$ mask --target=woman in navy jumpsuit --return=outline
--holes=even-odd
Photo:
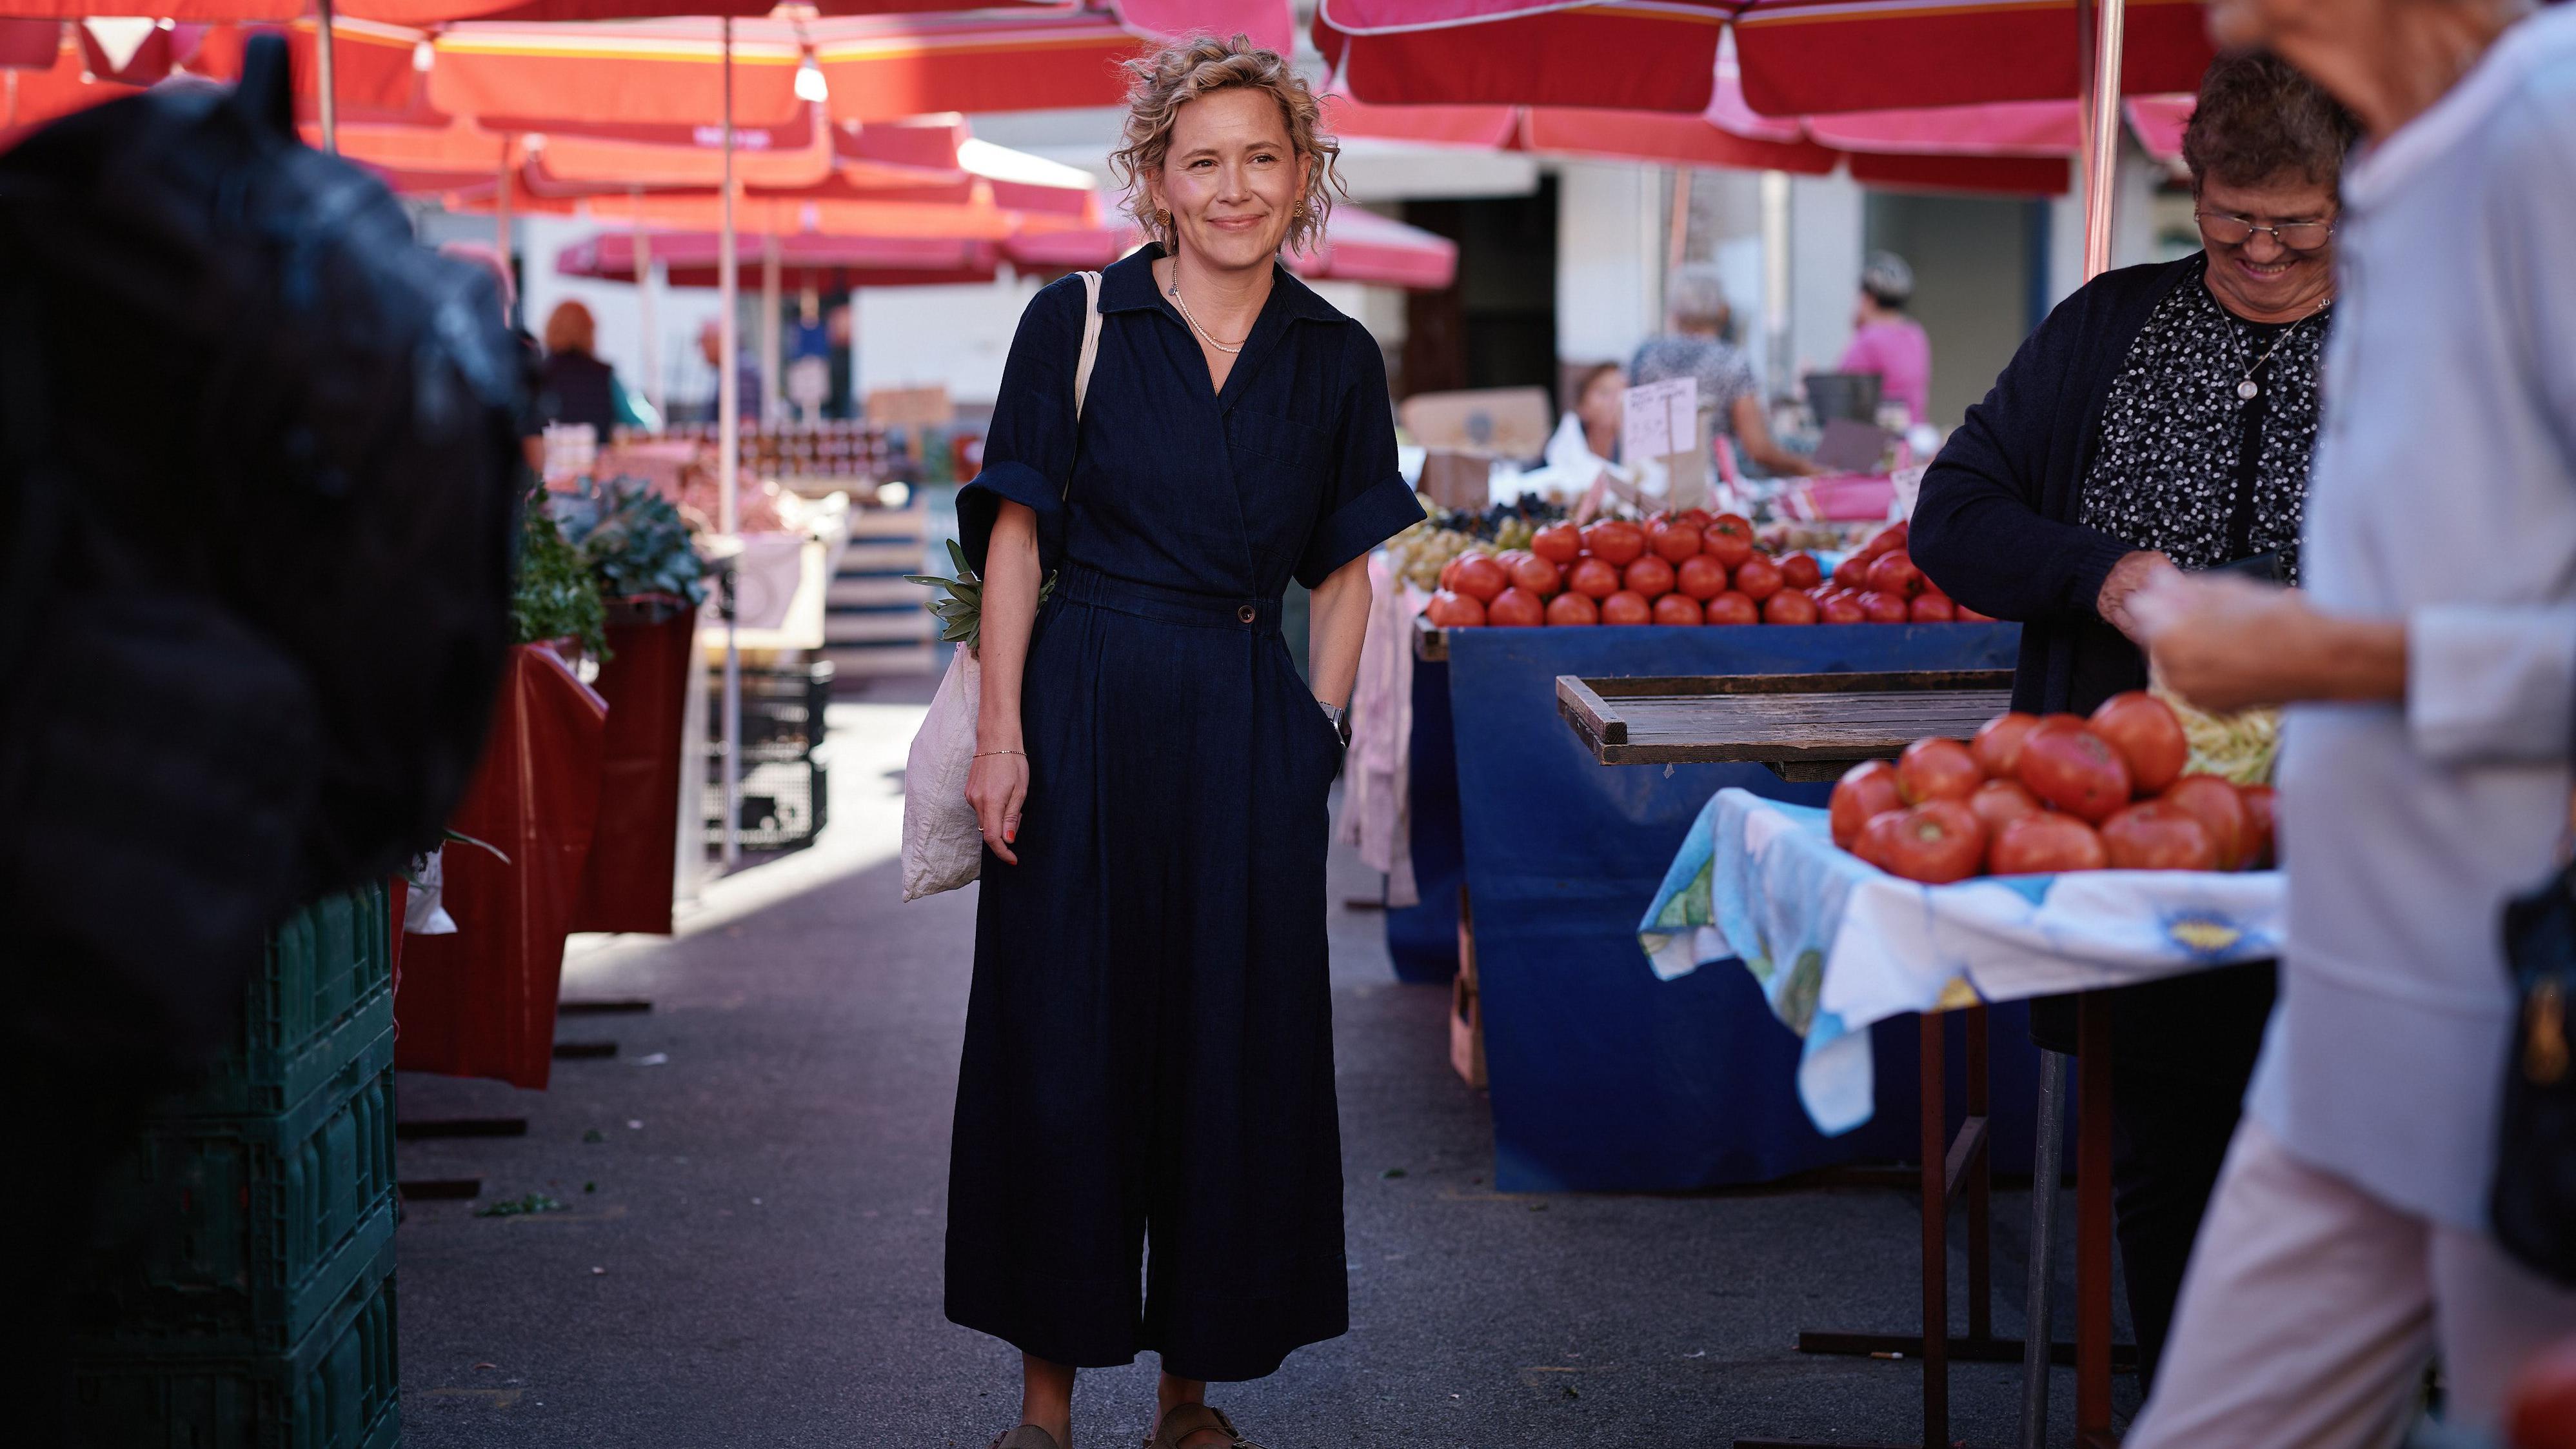
[[[979,571],[1005,500],[1033,513],[1041,565],[1056,577],[1031,631],[1019,692],[1028,789],[1007,853],[986,852],[951,1168],[946,1313],[1056,1366],[1117,1366],[1150,1348],[1175,1380],[1237,1380],[1268,1375],[1291,1349],[1345,1332],[1348,1312],[1326,958],[1327,795],[1343,738],[1300,676],[1280,634],[1281,595],[1290,578],[1313,589],[1423,514],[1398,472],[1384,367],[1376,340],[1277,265],[1220,389],[1192,324],[1157,281],[1158,244],[1105,269],[1097,357],[1078,419],[1074,383],[1087,299],[1082,278],[1063,278],[1035,296],[1013,342],[978,478],[959,495],[962,541]]]

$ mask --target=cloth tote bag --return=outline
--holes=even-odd
[[[980,698],[980,666],[975,654],[960,642],[910,749],[906,768],[903,846],[903,899],[907,901],[965,886],[979,877],[982,850],[977,814],[964,795],[974,754]],[[1086,294],[1085,326],[1074,382],[1076,417],[1081,415],[1097,350],[1101,322],[1098,304],[1101,273],[1081,272]]]

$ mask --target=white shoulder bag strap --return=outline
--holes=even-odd
[[[1096,271],[1084,271],[1078,274],[1083,278],[1086,295],[1084,330],[1074,382],[1075,415],[1078,423],[1086,400],[1089,381],[1094,368],[1101,329],[1099,298],[1102,274]],[[1069,474],[1066,489],[1069,496]]]

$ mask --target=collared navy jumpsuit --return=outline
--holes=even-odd
[[[1220,392],[1186,323],[1153,285],[1151,247],[1105,270],[1096,365],[1077,427],[1072,390],[1087,298],[1079,277],[1062,278],[1032,299],[1009,356],[979,478],[959,495],[962,540],[978,569],[1003,497],[1036,511],[1043,561],[1060,576],[1034,627],[1021,698],[1031,783],[1011,865],[984,855],[972,987],[953,1140],[946,1269],[946,1315],[1045,1359],[1087,1368],[1125,1364],[1144,1348],[1180,1377],[1231,1381],[1268,1375],[1293,1348],[1344,1333],[1348,1308],[1325,941],[1327,796],[1341,747],[1282,643],[1279,601],[1288,578],[1311,586],[1423,515],[1399,474],[1383,363],[1373,337],[1283,270]]]

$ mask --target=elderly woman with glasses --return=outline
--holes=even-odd
[[[2184,144],[2204,250],[2172,263],[2107,272],[2058,305],[1929,468],[1912,521],[1911,553],[1931,578],[1965,606],[2024,624],[2013,699],[2018,710],[2081,713],[2148,680],[2129,600],[2142,586],[2178,571],[2228,568],[2294,584],[2312,441],[2318,430],[2318,366],[2336,295],[2333,250],[2340,170],[2358,125],[2339,104],[2277,59],[2254,56],[2220,59],[2206,74]],[[2262,963],[2125,989],[2110,999],[2118,1228],[2144,1377],[2151,1380],[2195,1233],[2233,1131],[2273,998],[2273,967]],[[2053,1002],[2034,1013],[2034,1034],[2047,1046],[2072,1049],[2072,1003]]]

